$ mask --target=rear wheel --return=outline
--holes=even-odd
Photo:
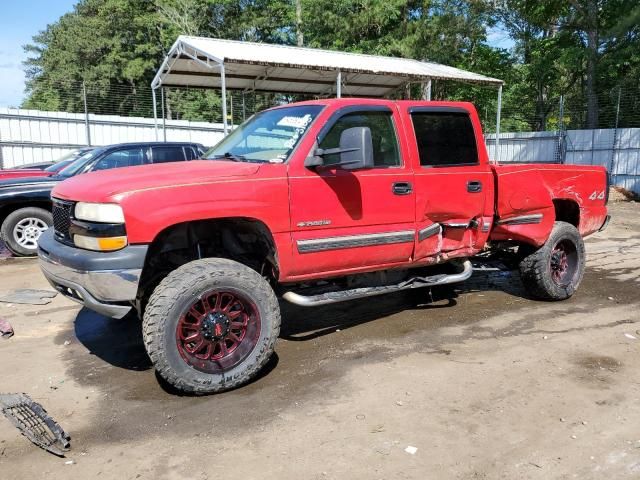
[[[145,345],[159,375],[176,389],[192,394],[205,394],[225,391],[243,384],[255,377],[272,355],[280,327],[280,315],[278,302],[268,282],[253,270],[239,263],[224,259],[213,258],[193,261],[173,271],[156,287],[146,307],[143,322],[143,333]]]
[[[565,300],[574,294],[583,277],[585,265],[585,253],[584,242],[575,226],[565,222],[556,222],[552,231],[547,241],[543,246],[524,257],[520,264],[520,271],[522,280],[525,287],[532,296],[547,300]]]
[[[47,229],[53,225],[52,213],[42,208],[34,207],[25,207],[17,210],[8,215],[5,219],[0,229],[1,236],[7,247],[14,255],[21,256],[35,256],[37,253],[37,243],[40,236]]]

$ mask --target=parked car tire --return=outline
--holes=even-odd
[[[546,244],[523,258],[519,266],[522,281],[528,292],[534,297],[546,300],[563,300],[571,297],[578,287],[584,275],[585,261],[585,249],[583,240],[575,226],[565,222],[556,221]]]
[[[37,242],[41,234],[54,224],[51,212],[41,208],[35,207],[26,207],[14,211],[6,217],[0,228],[0,234],[8,249],[16,256],[35,256],[37,253]]]
[[[148,353],[158,373],[168,384],[182,392],[199,395],[226,391],[246,383],[256,376],[272,355],[279,334],[281,318],[278,301],[269,283],[255,271],[237,262],[218,257],[193,261],[180,267],[164,278],[151,295],[143,316],[143,338]]]

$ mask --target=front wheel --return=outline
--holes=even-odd
[[[37,253],[37,243],[40,236],[43,232],[53,225],[52,213],[44,209],[36,207],[26,207],[14,211],[6,217],[0,229],[1,236],[9,250],[16,256],[35,256]]]
[[[585,261],[585,249],[583,240],[575,226],[568,223],[559,221],[555,223],[547,242],[543,246],[524,257],[519,266],[522,281],[528,292],[534,297],[546,300],[563,300],[572,296],[578,287],[584,275]]]
[[[280,314],[278,302],[268,282],[255,271],[237,262],[217,257],[190,262],[170,273],[156,288],[150,298],[143,315],[143,338],[148,353],[159,375],[174,388],[190,394],[207,394],[225,391],[246,383],[256,376],[272,355],[280,327]]]

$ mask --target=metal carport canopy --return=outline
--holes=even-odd
[[[501,101],[502,80],[439,64],[409,59],[270,44],[188,36],[179,36],[165,58],[152,83],[155,110],[155,90],[162,87],[185,87],[218,88],[222,90],[222,110],[225,133],[227,129],[226,100],[226,90],[256,91],[284,93],[296,93],[321,96],[338,96],[383,97],[410,83],[423,83],[423,98],[430,100],[431,80],[449,80],[488,85],[498,86],[498,112]]]
[[[160,86],[222,88],[221,72],[218,66],[223,64],[227,89],[320,95],[331,95],[335,93],[337,72],[342,74],[341,94],[347,96],[382,97],[409,82],[424,82],[430,79],[463,81],[497,86],[503,84],[501,80],[439,64],[408,59],[269,44],[186,36],[180,36],[172,47],[153,82],[154,89]]]

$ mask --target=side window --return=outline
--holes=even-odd
[[[90,170],[93,171],[140,165],[145,164],[145,156],[142,148],[135,148],[133,149],[129,149],[119,150],[108,154],[97,162]]]
[[[181,161],[185,160],[185,154],[182,146],[153,146],[152,149],[152,159],[153,163],[164,163],[177,161]]]
[[[478,163],[478,155],[475,135],[469,115],[465,113],[449,112],[413,112],[411,115],[419,153],[421,166],[443,166],[472,165]]]
[[[190,146],[184,146],[184,151],[186,155],[186,160],[193,160],[197,158],[198,158],[197,152],[196,151],[194,147]]]
[[[338,119],[318,146],[323,149],[338,148],[341,134],[345,130],[349,128],[362,126],[370,128],[373,145],[374,165],[377,167],[393,167],[401,165],[398,143],[391,112],[384,112],[373,111],[369,112],[356,112],[347,114]],[[325,155],[325,161],[329,164],[339,162],[339,154]]]

